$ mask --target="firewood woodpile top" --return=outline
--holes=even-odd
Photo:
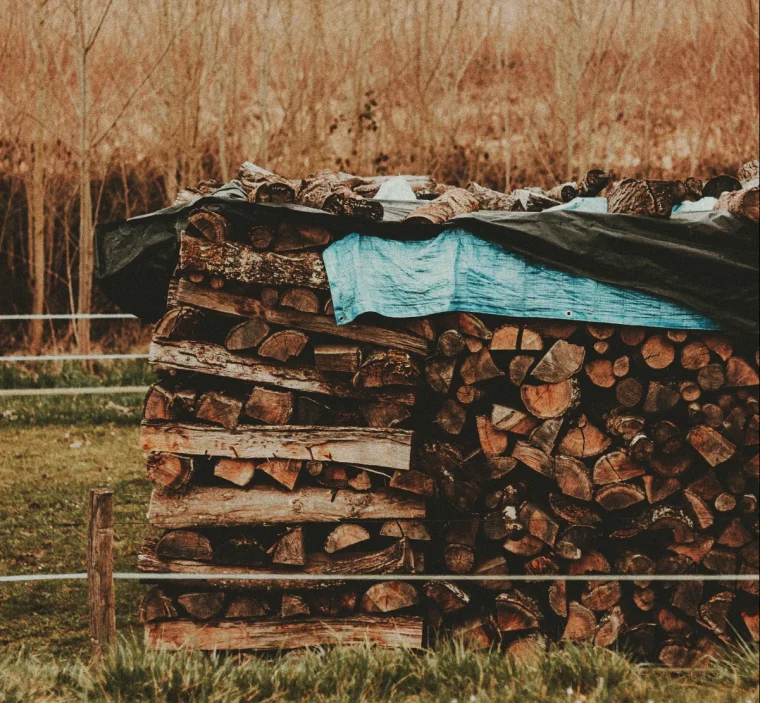
[[[463,188],[437,183],[429,176],[405,176],[416,198],[428,201],[405,218],[416,223],[442,224],[455,216],[482,210],[521,212],[537,212],[569,202],[578,197],[594,197],[604,194],[608,201],[608,212],[666,218],[670,217],[674,206],[686,201],[697,201],[706,197],[717,198],[714,209],[723,210],[757,221],[760,217],[760,198],[758,186],[758,160],[743,164],[736,176],[720,175],[704,182],[692,176],[682,180],[640,180],[629,178],[615,181],[613,174],[594,168],[577,181],[559,184],[546,191],[537,187],[518,188],[507,194],[490,189],[473,182]],[[246,161],[238,172],[238,179],[250,202],[278,204],[294,203],[371,222],[383,220],[383,205],[372,199],[390,176],[362,178],[343,173],[320,171],[300,181],[284,178]],[[189,203],[200,196],[213,194],[223,184],[213,181],[204,181],[196,188],[187,188],[180,192],[174,204]]]
[[[138,561],[149,582],[151,573],[208,574],[210,581],[173,581],[150,589],[139,608],[148,643],[173,648],[188,642],[202,649],[267,650],[336,642],[419,647],[449,633],[475,648],[500,647],[519,656],[549,638],[627,647],[670,666],[697,666],[737,634],[758,639],[758,582],[699,579],[700,575],[758,574],[758,340],[716,333],[452,313],[397,321],[379,317],[337,326],[321,253],[334,237],[322,224],[261,222],[240,230],[220,213],[199,208],[189,218],[165,315],[156,326],[150,355],[161,380],[147,394],[140,440],[155,487],[147,517],[157,532],[144,545]],[[246,165],[239,175],[250,201],[303,204],[372,221],[382,217],[381,201],[370,200],[383,181],[324,173],[298,184]],[[452,189],[415,176],[407,181],[423,203],[409,217],[435,224],[478,208],[535,210],[608,187],[609,176],[593,170],[577,184],[564,184],[545,193],[529,188],[506,195],[478,187]],[[649,183],[612,188],[610,208],[662,216],[677,198],[706,191],[690,179],[677,196]],[[732,183],[715,187],[720,202],[757,203],[757,187],[741,190]],[[391,581],[319,581],[351,574],[394,574]],[[217,187],[207,184],[182,194],[184,203]],[[444,580],[404,581],[407,574],[448,575]],[[514,574],[539,576],[538,582],[509,581]],[[500,578],[456,582],[459,574]],[[563,576],[610,576],[585,583]],[[229,572],[246,573],[247,582],[224,579]],[[673,575],[673,581],[652,580],[651,575]],[[293,575],[267,581],[272,573]]]

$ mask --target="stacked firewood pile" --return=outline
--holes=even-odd
[[[685,201],[697,201],[704,197],[717,198],[714,210],[723,210],[756,221],[760,220],[759,162],[755,160],[746,163],[738,169],[737,176],[721,175],[703,181],[693,176],[680,180],[658,180],[616,179],[614,174],[593,168],[577,181],[559,184],[547,190],[536,187],[519,188],[507,193],[498,192],[473,182],[462,188],[436,182],[431,178],[423,176],[406,176],[407,182],[417,198],[432,202],[410,214],[406,219],[419,223],[441,224],[455,216],[479,210],[538,212],[570,201],[577,197],[592,197],[603,195],[608,199],[608,211],[612,213],[669,218],[674,206]],[[320,171],[300,181],[284,178],[246,161],[237,175],[249,201],[261,203],[295,203],[368,221],[377,221],[383,218],[383,204],[372,199],[390,176],[360,178],[349,174]],[[204,181],[196,188],[188,188],[180,191],[175,204],[186,204],[221,187],[220,182]]]
[[[517,654],[545,637],[632,647],[673,667],[698,663],[737,633],[758,639],[758,582],[699,579],[699,575],[758,574],[758,340],[711,333],[448,313],[424,319],[371,319],[336,325],[321,253],[335,233],[268,209],[265,222],[233,223],[214,210],[195,210],[181,239],[180,257],[166,315],[157,325],[150,355],[161,379],[146,397],[140,443],[148,455],[148,475],[156,484],[148,519],[158,531],[143,547],[138,566],[146,572],[219,576],[206,581],[171,581],[150,589],[139,610],[150,644],[175,647],[188,640],[205,649],[279,649],[337,641],[418,647],[447,632],[475,647],[500,646]],[[373,200],[330,186],[321,207],[372,219]],[[421,205],[414,216],[434,222],[467,203],[468,191],[445,190],[441,198]],[[249,188],[267,201],[290,198],[293,183],[274,177]],[[393,580],[340,581],[347,574],[392,574]],[[446,580],[404,581],[404,574],[450,575]],[[435,184],[411,179],[417,193],[435,193]],[[515,574],[537,576],[536,582],[509,581]],[[610,576],[584,583],[564,576]],[[247,574],[246,582],[224,578],[230,572]],[[380,185],[365,178],[365,196]],[[652,580],[651,575],[673,575],[673,581]],[[636,575],[635,582],[616,579],[617,574]],[[456,581],[463,575],[489,578]]]

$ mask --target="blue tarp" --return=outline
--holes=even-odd
[[[683,306],[649,294],[600,282],[535,263],[494,243],[480,238],[463,229],[444,230],[435,238],[422,241],[401,241],[357,234],[351,234],[335,242],[323,252],[336,318],[339,324],[349,323],[362,313],[373,312],[392,318],[415,317],[457,310],[520,317],[535,317],[682,329],[715,329],[719,327],[708,318]]]

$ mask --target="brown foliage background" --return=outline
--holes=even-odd
[[[206,178],[230,179],[245,158],[294,178],[324,166],[356,173],[428,173],[442,181],[463,184],[472,179],[498,189],[559,183],[595,164],[625,176],[680,177],[729,171],[758,154],[758,0],[544,0],[540,3],[517,0],[261,0],[4,0],[0,5],[0,294],[3,312],[85,310],[77,296],[79,251],[93,233],[85,215],[91,211],[95,223],[146,212],[171,202],[179,187]],[[32,347],[43,343],[40,330],[32,333]],[[94,309],[108,309],[95,291]]]

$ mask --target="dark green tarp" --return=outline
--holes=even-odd
[[[482,211],[459,217],[443,227],[412,225],[400,221],[417,205],[411,202],[384,202],[385,214],[383,222],[366,224],[297,205],[265,205],[248,203],[242,190],[233,182],[212,195],[185,206],[168,208],[151,214],[101,226],[96,230],[96,277],[105,294],[122,309],[152,322],[163,313],[169,280],[177,262],[179,233],[185,228],[189,214],[200,206],[223,212],[233,223],[295,221],[320,222],[346,235],[353,232],[400,239],[425,239],[435,236],[446,226],[466,229],[532,261],[584,277],[664,297],[698,311],[732,332],[756,333],[758,329],[758,267],[760,252],[758,225],[721,211],[677,214],[666,220],[635,216],[558,210],[544,213],[511,213]]]

